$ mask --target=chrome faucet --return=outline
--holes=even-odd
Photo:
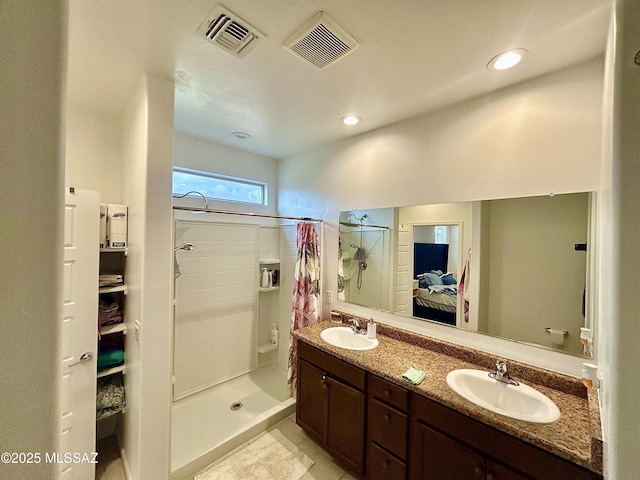
[[[355,318],[348,319],[351,324],[350,327],[354,333],[363,333],[361,327],[360,329],[360,324],[359,319]]]
[[[513,380],[507,372],[507,363],[501,360],[497,360],[496,365],[497,369],[495,373],[490,373],[487,375],[497,381],[511,385],[517,386],[520,384],[515,380]]]

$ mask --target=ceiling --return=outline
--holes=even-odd
[[[316,146],[352,136],[602,55],[605,49],[612,0],[254,0],[70,0],[68,98],[72,103],[116,114],[122,113],[145,71],[176,82],[175,129],[181,132],[279,159]],[[323,70],[314,69],[281,46],[295,31],[322,10],[359,42],[358,48]],[[219,2],[265,35],[246,57],[237,59],[198,36],[196,31]],[[498,53],[520,47],[530,50],[527,60],[511,71],[488,72],[485,64]],[[363,118],[361,123],[349,128],[339,120],[351,112]],[[240,140],[230,135],[237,131],[250,133],[251,139]]]

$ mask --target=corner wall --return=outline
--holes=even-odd
[[[67,134],[66,151],[66,185],[100,192],[100,203],[113,203],[118,204],[122,202],[122,171],[123,167],[122,152],[122,120],[119,116],[72,104],[68,104],[67,108],[66,129]]]
[[[129,333],[126,338],[127,372],[125,376],[127,400],[123,437],[123,449],[131,475],[136,480],[167,478],[169,470],[172,305],[171,301],[172,259],[171,170],[172,166],[173,110],[173,82],[148,75],[141,83],[132,100],[123,123],[124,141],[123,200],[129,207],[129,248],[126,274],[128,289],[126,320]]]
[[[640,470],[640,457],[638,453],[638,433],[640,429],[640,417],[637,411],[637,405],[640,394],[640,379],[637,370],[640,360],[638,341],[640,337],[640,298],[638,291],[640,284],[640,257],[637,250],[640,227],[638,212],[640,208],[639,180],[640,176],[640,139],[637,134],[640,127],[640,105],[638,101],[640,88],[640,67],[633,62],[640,48],[640,3],[633,0],[620,0],[616,2],[615,28],[612,32],[607,73],[606,105],[612,108],[610,112],[605,111],[607,133],[611,133],[611,145],[605,145],[603,158],[602,189],[604,201],[601,218],[605,220],[601,226],[602,250],[600,287],[605,291],[601,300],[599,330],[604,335],[598,342],[602,345],[603,361],[600,366],[604,377],[602,389],[605,424],[605,479],[630,480],[637,478]]]

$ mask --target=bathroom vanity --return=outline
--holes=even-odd
[[[491,369],[496,357],[380,324],[377,348],[364,351],[347,350],[327,344],[320,337],[321,331],[335,325],[322,323],[294,332],[298,345],[298,388],[296,412],[296,422],[344,467],[358,477],[374,480],[414,479],[559,480],[602,479],[602,449],[598,413],[588,390],[577,379],[514,362],[509,362],[512,375],[543,393],[554,401],[561,411],[561,419],[549,424],[531,423],[502,416],[482,408],[460,397],[447,386],[445,379],[449,371],[461,368]],[[422,370],[428,375],[422,383],[414,385],[402,380],[402,375],[410,366]]]

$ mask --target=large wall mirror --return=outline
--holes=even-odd
[[[589,192],[569,194],[398,207],[341,212],[338,269],[338,299],[346,302],[552,349],[573,355],[590,356],[593,339],[593,300],[591,294],[593,241],[592,220],[595,195]]]

